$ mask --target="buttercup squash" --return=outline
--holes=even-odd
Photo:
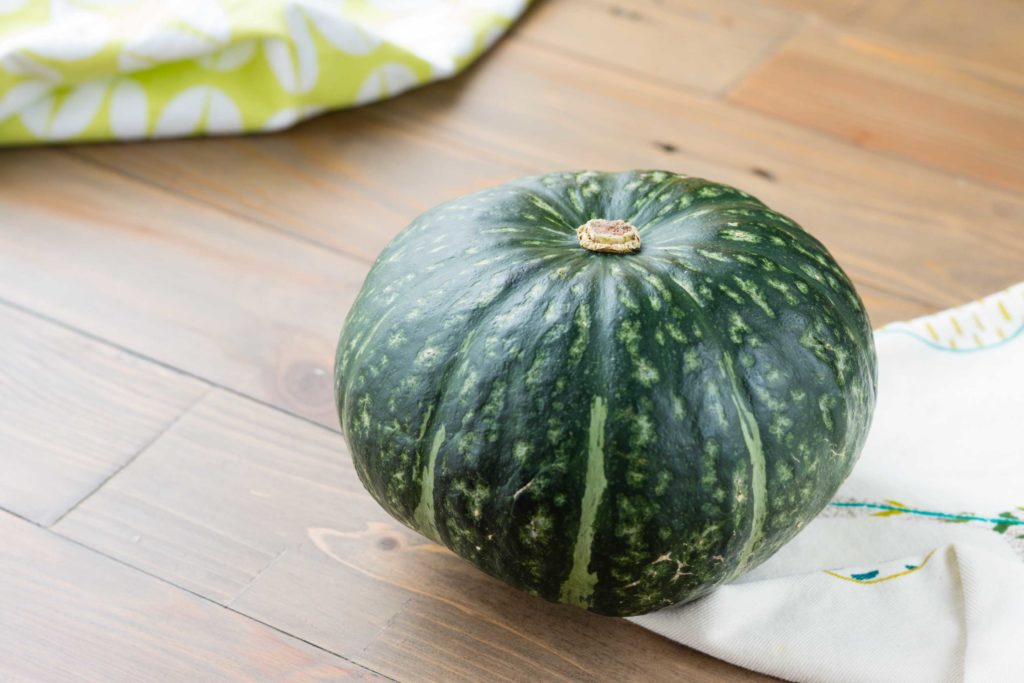
[[[875,400],[876,369],[871,327],[855,288],[822,244],[789,219],[736,188],[660,170],[618,173],[572,172],[525,178],[443,204],[419,217],[380,254],[347,318],[337,351],[335,381],[338,413],[360,478],[373,497],[400,522],[445,545],[483,570],[535,595],[611,615],[639,614],[698,597],[769,558],[825,506],[852,468],[866,437]]]

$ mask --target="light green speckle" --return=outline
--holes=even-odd
[[[728,286],[724,284],[720,284],[719,289],[724,293],[734,302],[740,305],[745,304],[745,301],[739,293],[732,289]]]
[[[425,366],[429,367],[435,364],[441,354],[441,352],[437,347],[427,346],[422,349],[417,355],[414,360],[414,364],[420,366]]]
[[[819,407],[823,422],[828,430],[832,431],[834,428],[834,423],[831,412],[832,408],[834,408],[836,404],[836,399],[829,395],[822,395],[819,400]]]
[[[805,263],[800,265],[800,269],[807,275],[813,279],[818,282],[824,283],[824,279],[821,273],[818,269],[808,264]]]
[[[659,374],[656,369],[645,359],[637,357],[634,361],[635,370],[632,376],[645,387],[652,387],[659,379]]]
[[[566,193],[567,196],[574,209],[579,213],[583,213],[583,205],[577,188],[569,188]]]
[[[722,253],[705,249],[696,249],[697,253],[707,259],[726,263],[731,262],[731,258]]]
[[[640,349],[639,345],[640,339],[640,324],[638,320],[627,319],[622,321],[616,336],[618,340],[622,343],[627,352],[631,356],[638,356]]]
[[[530,447],[527,441],[516,441],[513,447],[513,456],[518,463],[523,464],[530,453]]]
[[[730,340],[736,344],[742,343],[744,335],[750,333],[751,329],[737,312],[734,311],[729,314],[729,324],[728,331]]]
[[[770,318],[776,318],[775,312],[769,305],[762,292],[754,282],[738,277],[733,278],[742,291],[749,296],[754,303]]]
[[[556,209],[541,198],[535,195],[531,195],[530,200],[535,206],[548,214],[558,218],[560,222],[563,220],[561,214]]]
[[[575,365],[580,361],[585,350],[589,339],[589,332],[591,323],[589,313],[589,308],[587,304],[580,304],[576,311],[574,318],[574,322],[575,336],[569,350],[569,360],[570,364]]]
[[[686,415],[686,410],[684,401],[677,394],[673,393],[671,396],[673,415],[676,419],[683,419]]]
[[[682,331],[679,328],[679,327],[672,323],[665,323],[665,329],[673,340],[677,342],[685,342],[686,338]]]
[[[542,372],[547,361],[547,354],[543,351],[538,351],[535,356],[533,361],[525,376],[525,383],[527,387],[535,387],[540,383],[542,376]]]
[[[800,300],[794,295],[793,295],[788,284],[780,280],[773,278],[769,278],[765,281],[769,286],[781,293],[787,304],[792,305],[796,305]]]
[[[738,229],[727,229],[720,231],[719,235],[723,238],[728,240],[751,243],[759,243],[763,240],[757,235],[750,232]]]

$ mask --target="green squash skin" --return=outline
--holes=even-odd
[[[572,172],[525,178],[441,205],[418,218],[380,254],[346,320],[336,356],[335,391],[339,416],[358,474],[371,495],[393,516],[493,575],[532,594],[609,615],[636,615],[696,598],[772,556],[825,506],[849,473],[866,438],[875,401],[876,365],[870,321],[852,284],[822,245],[789,219],[736,188],[662,171]],[[625,219],[638,229],[643,245],[635,254],[601,254],[582,249],[574,231],[592,218]]]

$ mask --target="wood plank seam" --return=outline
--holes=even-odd
[[[280,628],[270,623],[263,621],[173,582],[163,577],[135,566],[116,557],[29,519],[19,514],[0,507],[0,511],[25,522],[39,529],[44,532],[85,550],[92,554],[106,558],[132,571],[149,577],[201,600],[206,603],[214,605],[243,618],[268,628],[287,637],[303,643],[319,651],[332,655],[352,664],[397,683],[396,679],[385,675],[338,653]]]
[[[723,95],[722,104],[792,126],[813,135],[817,135],[844,146],[874,154],[886,159],[912,165],[958,181],[966,181],[1011,198],[1018,196],[1007,185],[997,184],[975,173],[959,173],[942,164],[925,161],[884,145],[865,144],[856,138],[826,127],[805,125],[784,116],[782,109],[768,111],[745,102],[738,96],[743,88],[770,67],[773,59],[780,56],[791,46],[799,46],[801,40],[812,34],[863,40],[881,48],[896,49],[896,41],[893,36],[888,36],[866,29],[842,26],[823,18],[813,17],[789,35],[770,56],[735,82]],[[940,54],[923,45],[910,45],[900,42],[897,49],[914,55],[927,62],[948,62],[950,70],[999,88],[1020,89],[1023,82],[988,67],[977,65],[959,58]]]
[[[716,100],[728,105],[727,97],[751,76],[757,72],[796,36],[800,33],[813,18],[803,13],[799,13],[797,18],[784,34],[780,36],[770,47],[764,50],[759,61],[752,64],[714,94]]]
[[[57,531],[37,525],[28,520],[24,520],[42,529],[46,532],[95,554],[113,561],[133,571],[147,576],[186,593],[207,603],[217,606],[241,617],[264,626],[287,637],[301,642],[318,650],[336,657],[392,681],[399,682],[394,679],[329,649],[286,631],[272,624],[253,617],[168,580],[158,575],[135,566],[75,539],[64,535]]]
[[[37,523],[16,513],[0,507],[1,513],[8,514],[64,541],[75,545],[93,554],[103,557],[140,574],[147,576],[210,604],[217,606],[241,617],[264,626],[276,632],[303,643],[318,650],[336,657],[381,676],[385,679],[398,682],[394,679],[329,649],[291,633],[272,624],[258,619],[224,604],[211,599],[186,587],[177,584],[159,575],[140,568],[116,557],[43,525]]]
[[[250,590],[260,577],[273,567],[288,551],[289,547],[285,546],[258,571],[251,577],[247,583],[224,603],[225,607],[229,607],[244,596]]]
[[[788,40],[783,42],[757,66],[753,68],[734,84],[730,90],[721,92],[722,98],[709,98],[706,93],[674,84],[665,83],[662,79],[652,79],[621,68],[609,69],[624,75],[638,79],[660,88],[675,89],[692,97],[718,102],[723,106],[754,115],[791,127],[812,138],[818,138],[866,153],[877,155],[886,159],[929,171],[954,180],[964,180],[1006,197],[1009,201],[1016,199],[1016,195],[1004,187],[998,186],[977,178],[966,179],[962,176],[942,168],[921,163],[909,158],[890,153],[879,149],[861,147],[842,137],[822,130],[797,125],[778,116],[760,112],[744,106],[740,106],[729,99],[729,95],[762,69],[770,58],[787,45],[799,33],[793,33]],[[584,62],[580,57],[568,51],[555,48],[548,44],[534,39],[523,38],[522,42],[526,43],[537,49],[577,62]],[[478,150],[478,153],[490,153],[490,150]],[[434,131],[440,136],[444,131]]]
[[[50,523],[50,527],[55,526],[83,503],[97,493],[129,466],[140,456],[156,443],[207,397],[214,388],[208,386],[204,392],[184,410],[155,434],[95,487],[77,501]]]
[[[398,609],[392,614],[388,618],[385,623],[368,641],[360,651],[358,656],[360,657],[365,654],[368,649],[379,641],[381,635],[393,625],[396,620],[406,609],[416,596],[410,595]]]
[[[212,389],[217,389],[237,397],[251,401],[285,415],[334,434],[340,434],[340,428],[333,428],[270,402],[250,395],[202,376],[122,345],[115,341],[93,333],[36,310],[21,305],[8,299],[0,297],[0,305],[8,307],[49,323],[103,345],[164,369],[206,384]]]
[[[717,97],[710,98],[707,92],[696,87],[674,83],[666,79],[643,74],[626,67],[610,64],[602,64],[601,67],[626,77],[645,81],[660,87],[673,88],[692,96],[710,99],[718,99]],[[542,40],[526,35],[521,35],[518,39],[522,42],[574,61],[584,61],[580,56],[568,50],[554,46]],[[486,64],[481,64],[478,68],[486,68]],[[723,91],[718,95],[726,95],[727,91]]]

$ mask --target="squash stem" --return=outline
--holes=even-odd
[[[577,235],[580,245],[589,251],[603,253],[631,253],[639,250],[641,245],[639,233],[634,225],[622,220],[592,219],[577,228]]]

